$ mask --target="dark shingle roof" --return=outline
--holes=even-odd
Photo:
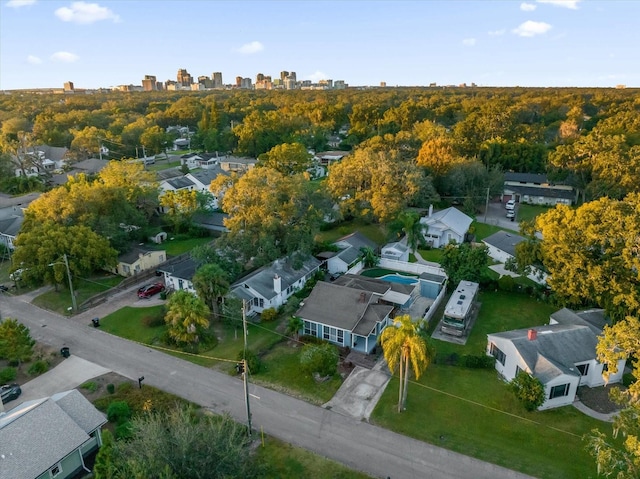
[[[173,178],[165,181],[167,182],[167,183],[177,190],[185,188],[187,188],[195,186],[195,185],[189,178],[185,177],[179,177],[177,178]]]
[[[173,277],[190,281],[200,265],[200,263],[190,258],[185,260],[178,263],[171,264],[157,269],[162,272],[170,273]]]
[[[509,172],[505,172],[504,177],[505,181],[520,182],[526,183],[541,184],[547,184],[548,182],[547,176],[545,174],[523,173]]]
[[[483,242],[507,253],[515,257],[515,253],[516,245],[527,239],[514,233],[510,233],[503,231],[499,231],[482,240]]]

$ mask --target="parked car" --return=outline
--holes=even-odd
[[[165,285],[159,282],[141,287],[138,291],[138,298],[148,298],[165,290]]]
[[[2,404],[4,404],[10,401],[17,399],[21,394],[21,389],[19,385],[14,383],[15,384],[4,385],[0,386],[0,392]]]
[[[506,217],[512,221],[514,221],[515,217],[515,210],[513,209],[509,209],[511,210],[507,210],[506,215]]]
[[[505,208],[508,210],[514,210],[515,208],[516,203],[515,200],[512,199],[508,201],[507,202],[505,205]]]

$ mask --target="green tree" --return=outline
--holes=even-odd
[[[413,321],[409,315],[402,315],[395,318],[392,325],[385,328],[380,336],[380,340],[384,356],[391,371],[395,372],[397,365],[399,369],[399,390],[398,413],[405,409],[408,385],[408,380],[411,365],[417,380],[431,362],[432,355],[425,340],[419,332],[419,323]]]
[[[269,152],[263,154],[258,157],[258,166],[271,168],[286,176],[304,172],[312,166],[312,158],[303,145],[299,143],[284,143],[273,147]]]
[[[23,270],[22,277],[27,283],[38,284],[42,281],[57,285],[66,284],[68,279],[66,267],[61,260],[63,255],[67,253],[69,269],[73,278],[87,276],[97,270],[107,269],[117,266],[117,251],[109,246],[109,241],[85,226],[73,226],[65,227],[49,222],[32,225],[28,230],[20,233],[15,242],[16,248],[13,255],[14,264],[19,265]]]
[[[140,137],[140,142],[146,149],[147,154],[155,155],[159,153],[164,152],[169,141],[169,138],[164,129],[157,125],[154,125],[144,130]]]
[[[115,466],[113,462],[113,458],[114,440],[113,435],[107,428],[101,431],[102,444],[96,456],[93,471],[95,479],[115,479]]]
[[[296,316],[291,316],[287,323],[287,327],[285,331],[285,334],[293,336],[295,341],[299,341],[300,331],[304,328],[304,323],[302,319]]]
[[[399,236],[401,234],[405,236],[407,240],[407,245],[413,253],[418,248],[423,232],[423,226],[420,222],[420,216],[416,213],[408,211],[402,211],[397,217],[389,226],[391,232]]]
[[[194,275],[192,280],[194,287],[198,293],[198,297],[202,298],[216,317],[220,316],[220,307],[224,297],[229,292],[229,283],[227,274],[218,264],[211,263],[200,266]]]
[[[186,190],[182,189],[175,191],[166,191],[160,198],[160,205],[165,209],[166,213],[174,227],[174,231],[177,233],[187,230],[191,224],[192,217],[197,211],[203,208],[202,201],[199,197],[199,192],[192,190]]]
[[[308,344],[304,346],[300,354],[300,364],[302,369],[309,374],[317,374],[322,377],[333,376],[337,371],[337,367],[339,359],[339,354],[336,346],[329,343],[321,344]]]
[[[361,251],[363,264],[364,264],[365,268],[372,268],[376,266],[379,262],[379,258],[373,249],[369,247],[362,247],[360,251]]]
[[[19,365],[23,362],[29,361],[33,354],[33,349],[36,341],[31,338],[29,328],[14,319],[8,318],[0,322],[0,358],[8,360],[11,363],[17,363]]]
[[[130,440],[115,442],[113,453],[113,461],[116,472],[110,479],[150,478],[167,479],[187,478],[194,479],[206,479],[217,478],[234,479],[255,478],[260,476],[261,470],[254,457],[251,447],[251,438],[247,436],[245,427],[233,421],[228,415],[215,417],[207,415],[201,415],[190,409],[178,409],[165,413],[152,413],[139,416],[132,420],[132,436]]]
[[[527,411],[533,411],[538,409],[545,402],[545,390],[543,385],[539,379],[524,371],[520,371],[516,376],[508,385],[517,398],[523,405]]]
[[[486,272],[489,262],[488,248],[485,246],[473,246],[467,242],[459,245],[455,244],[448,244],[444,249],[441,261],[441,266],[447,274],[449,279],[449,283],[455,286],[462,280],[477,282],[481,282]]]
[[[210,311],[204,301],[192,293],[184,290],[173,292],[167,302],[167,311],[165,315],[165,321],[168,326],[168,331],[169,337],[179,345],[196,345],[202,338],[206,330],[209,326],[209,319]]]

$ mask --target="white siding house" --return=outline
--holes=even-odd
[[[496,358],[495,368],[505,380],[511,381],[520,371],[524,371],[538,378],[545,387],[546,400],[540,409],[547,409],[571,404],[574,400],[578,386],[597,387],[605,384],[603,373],[605,366],[596,360],[596,345],[605,321],[601,310],[574,312],[565,308],[551,315],[549,325],[500,333],[489,334],[486,353]],[[617,372],[609,376],[608,383],[614,383],[621,381],[626,360],[620,360],[617,366]]]
[[[433,247],[438,248],[443,247],[454,241],[459,244],[464,242],[465,236],[468,231],[473,219],[456,208],[452,207],[433,213],[430,206],[428,216],[421,218],[420,222],[423,228],[425,241]]]

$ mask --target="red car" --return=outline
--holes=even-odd
[[[148,285],[141,287],[138,291],[138,298],[149,298],[152,296],[165,290],[165,286],[160,282]]]

